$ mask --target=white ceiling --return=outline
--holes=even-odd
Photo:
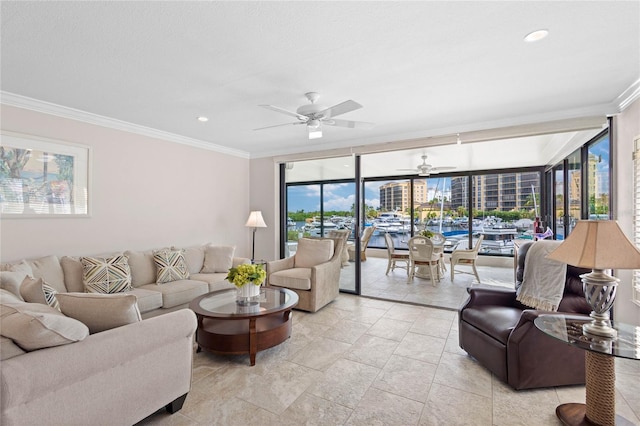
[[[302,2],[57,2],[1,1],[1,86],[4,100],[26,97],[153,129],[190,141],[241,151],[254,158],[385,143],[535,123],[617,113],[640,92],[640,1],[526,2],[515,1],[345,2],[306,1]],[[257,106],[269,103],[292,111],[307,102],[303,93],[316,90],[327,107],[351,98],[365,106],[339,118],[377,123],[371,130],[325,127],[323,139],[309,141],[304,126],[290,126],[254,131],[255,128],[290,122],[290,117]],[[516,145],[464,144],[440,162],[436,148],[427,152],[435,165],[453,165],[460,168],[490,168],[477,159],[495,160],[508,150],[544,165],[568,144],[580,143],[573,132]],[[425,149],[411,151],[394,168],[415,167]],[[550,31],[548,38],[536,43],[524,43],[523,36],[542,27]],[[195,120],[202,115],[209,117],[207,124]],[[529,147],[538,153],[526,153],[523,147]]]

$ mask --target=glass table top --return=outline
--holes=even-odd
[[[241,305],[236,303],[237,293],[235,289],[217,291],[203,296],[197,301],[196,312],[217,317],[224,317],[262,315],[285,310],[290,308],[296,305],[298,301],[298,296],[293,292],[289,290],[268,288],[264,287],[260,289],[260,295],[257,303],[246,305]]]
[[[582,325],[591,322],[591,319],[583,316],[576,316],[557,314],[540,315],[534,322],[535,326],[546,334],[569,344],[586,350],[619,357],[640,360],[640,327],[613,321],[611,323],[612,328],[617,329],[618,336],[614,338],[607,338],[583,333]]]

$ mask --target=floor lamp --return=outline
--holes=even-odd
[[[253,228],[252,249],[251,263],[253,264],[255,259],[255,235],[257,228],[263,228],[267,227],[262,215],[261,211],[251,211],[248,219],[245,226]]]

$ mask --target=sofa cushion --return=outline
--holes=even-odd
[[[156,283],[160,284],[185,279],[189,279],[189,272],[185,260],[183,250],[165,250],[154,251],[154,260],[157,270],[157,276]]]
[[[311,268],[292,268],[294,269],[289,269],[272,273],[269,277],[269,285],[271,285],[293,289],[302,290],[311,290]]]
[[[12,340],[25,351],[29,351],[72,343],[82,340],[90,334],[86,325],[72,318],[67,317],[58,311],[44,304],[21,302],[23,303],[6,303],[0,304],[0,334]]]
[[[86,292],[95,293],[105,293],[105,294],[122,292],[131,289],[131,274],[127,256],[123,255],[115,255],[117,256],[107,258],[101,257],[81,257],[81,262],[83,266],[83,279]]]
[[[294,266],[296,268],[309,268],[329,261],[332,257],[334,253],[334,241],[331,239],[320,239],[302,238],[298,240],[298,246],[295,257]]]
[[[21,296],[16,295],[13,293],[4,289],[0,289],[0,303],[15,303],[24,302],[24,301]]]
[[[205,249],[205,256],[203,268],[200,272],[205,273],[218,273],[227,272],[233,266],[233,262],[235,247],[231,246],[207,246]]]
[[[518,323],[522,314],[522,310],[514,307],[502,306],[483,305],[465,309],[462,312],[462,320],[501,342],[502,344],[506,345],[511,332]]]
[[[205,249],[206,245],[195,246],[187,247],[183,249],[185,261],[189,272],[191,274],[199,273],[202,269],[204,265],[205,253]],[[180,249],[176,247],[172,247],[173,251],[174,250]]]
[[[80,321],[88,327],[91,334],[118,327],[136,322],[141,321],[141,316],[137,303],[137,299],[136,295],[123,293],[113,294],[77,293],[64,293],[58,295],[61,312],[65,315]]]
[[[85,290],[83,279],[83,266],[79,257],[64,256],[59,260],[64,273],[65,284],[68,292],[84,292]]]
[[[235,288],[235,286],[226,280],[227,273],[198,273],[190,275],[190,279],[199,281],[203,281],[207,283],[209,287],[209,292],[225,289]]]
[[[20,294],[26,302],[33,303],[38,303],[45,304],[54,308],[55,309],[60,310],[58,301],[56,297],[58,292],[50,286],[41,278],[36,279],[27,276],[24,280],[20,287]]]
[[[24,271],[2,271],[0,274],[0,288],[9,291],[17,296],[21,299],[23,298],[20,294],[20,287],[24,280],[29,274]]]
[[[64,273],[57,257],[58,256],[52,255],[33,260],[27,260],[27,262],[32,269],[33,273],[31,276],[35,278],[42,278],[52,287],[59,292],[66,292],[67,290],[64,281]]]
[[[156,291],[140,288],[133,288],[125,294],[132,294],[137,297],[137,301],[138,307],[141,313],[145,313],[162,307],[163,303],[162,293]]]
[[[163,308],[169,308],[181,305],[189,302],[195,298],[208,292],[208,286],[206,282],[191,280],[178,280],[165,285],[152,284],[148,284],[141,287],[141,288],[162,293]]]
[[[133,287],[139,287],[148,284],[156,283],[157,274],[155,262],[153,256],[153,251],[143,251],[145,252],[127,250],[124,254],[128,257],[132,278],[132,283]]]
[[[0,361],[3,361],[25,353],[25,351],[23,350],[10,339],[0,335]]]

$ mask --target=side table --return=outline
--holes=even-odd
[[[568,344],[586,350],[586,404],[574,403],[562,404],[557,407],[556,414],[564,425],[597,425],[608,426],[633,424],[626,419],[615,414],[615,357],[640,360],[640,327],[612,321],[612,327],[617,330],[618,334],[617,338],[607,338],[583,333],[582,325],[592,320],[583,316],[576,316],[556,314],[540,315],[534,322],[535,326],[547,335],[560,340]]]

